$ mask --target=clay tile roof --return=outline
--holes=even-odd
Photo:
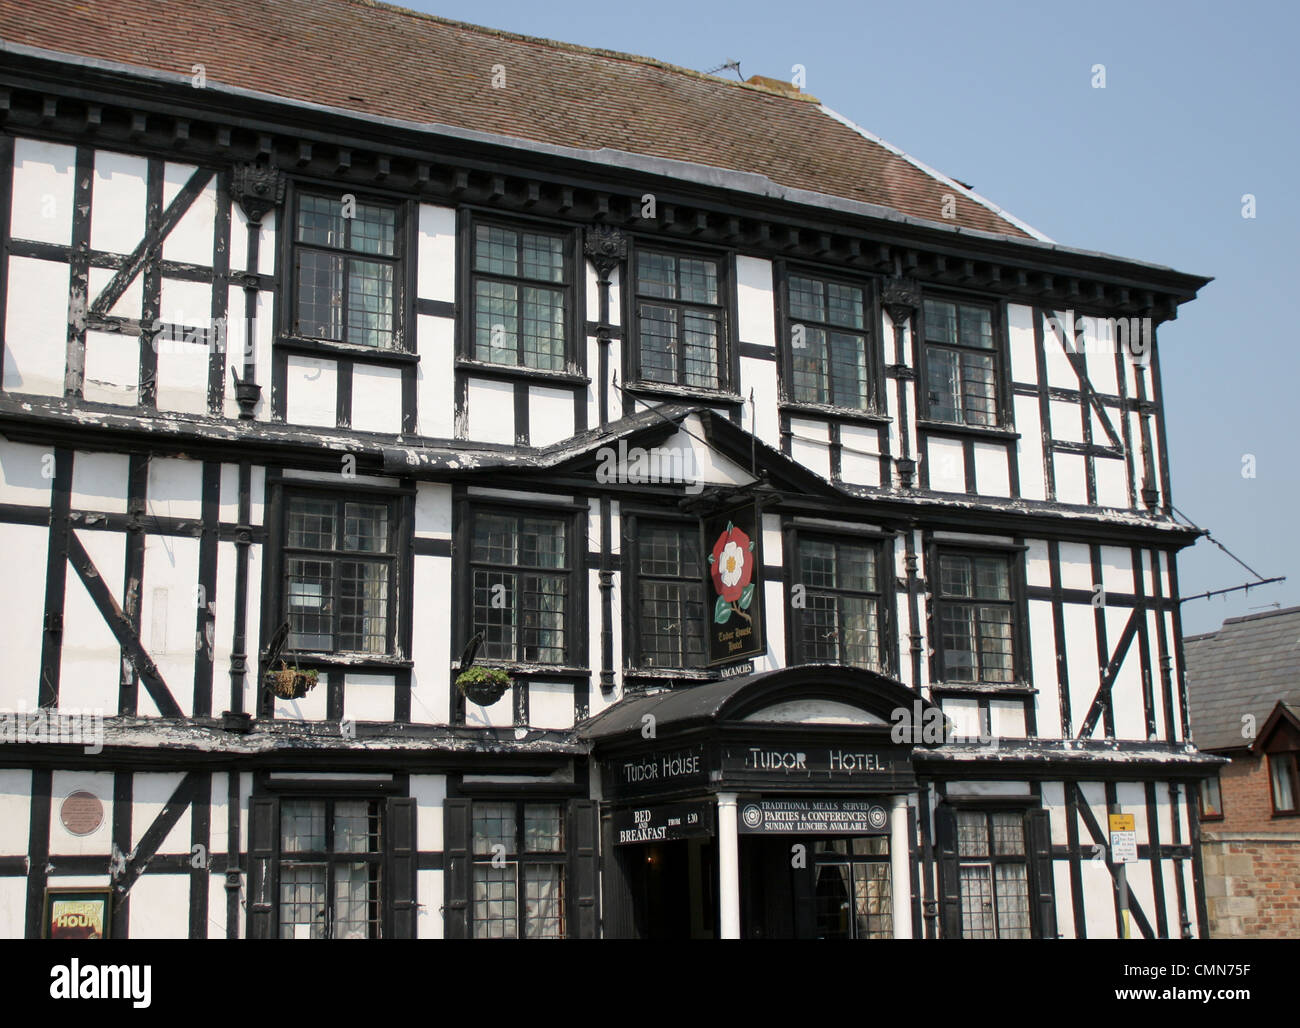
[[[1183,638],[1189,696],[1188,705],[1195,744],[1202,750],[1243,748],[1251,745],[1252,739],[1242,737],[1243,715],[1254,715],[1256,731],[1262,728],[1279,700],[1300,711],[1300,606],[1226,620],[1218,631]]]
[[[115,0],[106,4],[77,0],[0,0],[0,37],[9,42],[190,76],[193,64],[203,64],[208,81],[344,109],[421,123],[434,123],[589,150],[605,148],[765,175],[781,185],[879,205],[919,218],[1008,236],[1043,238],[975,194],[856,128],[811,98],[775,88],[726,80],[644,58],[490,30],[366,0]],[[955,217],[944,220],[941,213],[946,193],[955,197]],[[492,88],[493,66],[504,65],[506,87]]]

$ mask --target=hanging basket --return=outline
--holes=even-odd
[[[290,669],[282,660],[280,670],[267,670],[266,681],[276,696],[283,699],[300,699],[318,684],[318,672],[314,669],[302,670],[296,667]]]
[[[511,684],[512,680],[509,672],[501,668],[474,666],[459,674],[456,680],[456,686],[465,697],[472,702],[481,706],[489,706],[499,701]]]

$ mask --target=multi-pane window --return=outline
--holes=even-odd
[[[787,279],[787,340],[791,351],[789,395],[794,401],[866,410],[871,402],[868,321],[865,290],[861,286],[793,273]]]
[[[396,571],[395,536],[395,501],[384,499],[343,499],[321,493],[289,493],[286,503],[286,528],[284,554],[284,596],[289,632],[286,647],[290,651],[390,654],[393,633],[392,596]]]
[[[473,513],[470,557],[473,630],[484,634],[481,655],[490,659],[553,664],[564,663],[567,653],[571,583],[571,562],[568,541],[568,522],[563,518],[478,510]]]
[[[1202,779],[1199,786],[1199,799],[1200,815],[1202,819],[1215,820],[1221,819],[1223,815],[1220,780],[1217,773],[1209,777]]]
[[[283,939],[378,938],[381,934],[384,901],[382,874],[384,838],[383,801],[371,799],[285,799],[280,804],[279,937]]]
[[[691,387],[716,389],[725,387],[725,317],[720,280],[720,261],[707,257],[682,255],[640,250],[636,255],[636,299],[640,376],[641,380]]]
[[[991,309],[983,306],[940,300],[925,300],[923,320],[926,356],[926,378],[928,397],[928,417],[938,421],[979,426],[995,426],[998,422],[998,399],[996,345]]]
[[[847,939],[893,938],[890,854],[888,836],[860,836],[846,839],[818,839],[815,845],[814,862],[814,896],[817,937]]]
[[[1297,798],[1300,794],[1300,775],[1298,767],[1297,754],[1291,751],[1268,754],[1273,810],[1274,814],[1294,814],[1300,812]]]
[[[873,543],[801,537],[798,542],[799,576],[796,582],[803,586],[802,605],[793,608],[799,659],[808,663],[836,663],[883,670],[882,633],[883,606],[878,547]]]
[[[960,811],[956,812],[957,828],[957,856],[960,887],[962,938],[1031,938],[1029,870],[1024,815],[1017,812]]]
[[[472,934],[474,938],[563,938],[565,934],[565,849],[563,805],[556,803],[475,800],[472,806],[473,851],[473,875]]]
[[[566,258],[567,234],[475,221],[471,241],[472,253],[470,282],[472,310],[472,353],[476,360],[548,371],[565,371],[567,364],[567,324],[572,303],[570,266]]]
[[[395,286],[397,279],[397,210],[393,207],[337,198],[306,194],[298,196],[295,231],[296,296],[295,335],[386,349],[397,348]]]
[[[699,531],[695,524],[639,523],[637,529],[638,666],[645,668],[702,668],[707,662],[704,635],[704,574]]]
[[[1008,556],[940,553],[938,557],[939,587],[936,601],[938,626],[941,644],[941,678],[945,682],[1007,684],[1016,681],[1015,643],[1016,625],[1016,605],[1011,584],[1011,560]]]

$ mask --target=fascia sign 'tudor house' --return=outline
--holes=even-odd
[[[0,935],[59,934],[58,889],[108,890],[101,916],[77,913],[80,928],[115,937],[1114,937],[1123,930],[1105,832],[1112,809],[1135,816],[1137,862],[1124,865],[1133,935],[1177,938],[1206,932],[1195,784],[1216,763],[1189,743],[1175,555],[1196,536],[1172,519],[1157,332],[1207,279],[1057,244],[790,86],[725,81],[647,59],[526,38],[353,0],[0,3],[0,326],[0,533],[11,585],[0,622]]]

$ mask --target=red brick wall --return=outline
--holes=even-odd
[[[1212,826],[1207,826],[1202,844],[1211,938],[1281,938],[1300,939],[1300,831],[1278,833],[1272,841],[1263,833],[1242,833],[1246,838],[1219,839]]]
[[[1224,816],[1222,821],[1204,822],[1207,830],[1234,832],[1267,832],[1300,830],[1300,819],[1273,819],[1267,762],[1263,757],[1249,756],[1237,756],[1220,770],[1220,784]]]

